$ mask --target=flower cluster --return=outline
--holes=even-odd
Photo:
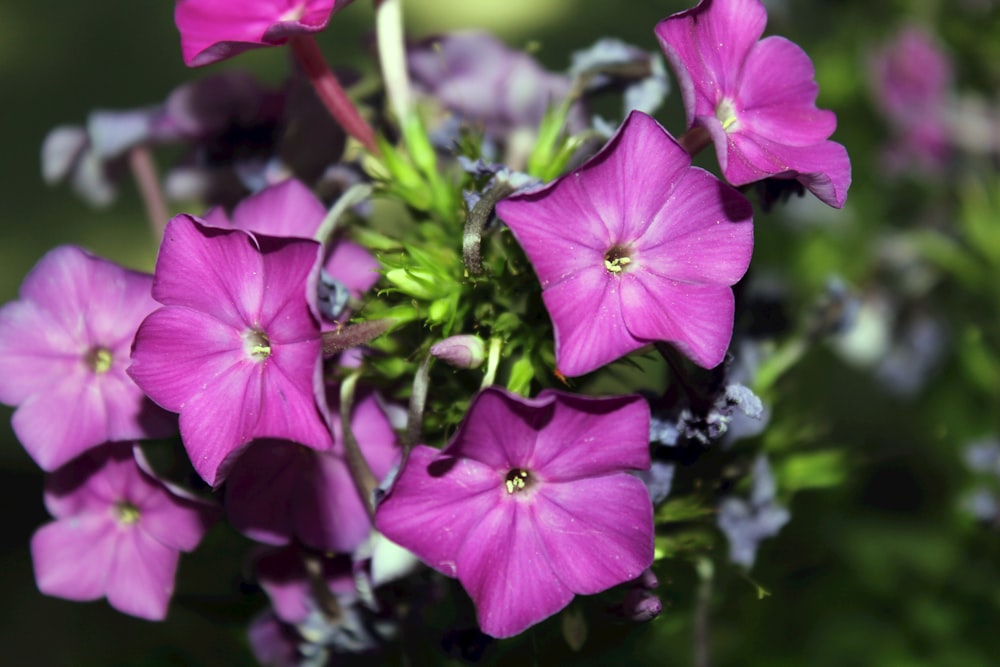
[[[761,38],[767,15],[760,0],[707,0],[656,25],[655,34],[680,84],[687,115],[687,132],[675,137],[651,116],[668,89],[660,56],[611,39],[576,54],[567,74],[550,72],[486,34],[464,33],[405,43],[396,0],[376,2],[379,58],[392,115],[357,107],[312,40],[348,2],[328,0],[177,0],[175,16],[185,63],[203,66],[255,47],[288,45],[313,89],[311,103],[338,124],[335,141],[292,117],[288,91],[268,91],[239,74],[219,74],[173,93],[163,106],[98,119],[86,133],[54,134],[44,150],[52,177],[73,173],[82,153],[109,159],[161,142],[182,142],[200,156],[217,152],[240,186],[219,197],[197,187],[206,209],[165,218],[153,275],[133,272],[69,246],[51,251],[25,280],[20,299],[0,309],[0,401],[17,406],[13,427],[32,458],[51,475],[45,500],[56,521],[38,531],[32,545],[39,589],[69,599],[107,598],[116,609],[148,619],[165,616],[180,551],[192,550],[220,508],[234,529],[256,543],[249,568],[272,605],[250,628],[253,650],[268,664],[322,664],[337,654],[376,651],[413,620],[412,606],[444,599],[452,577],[471,598],[482,634],[511,638],[563,610],[575,596],[603,595],[617,615],[639,621],[660,613],[655,562],[667,556],[664,527],[673,520],[666,500],[679,473],[666,451],[685,439],[704,449],[724,435],[736,408],[759,422],[765,409],[729,352],[737,338],[738,285],[752,263],[755,211],[746,186],[775,179],[799,184],[833,207],[844,207],[851,174],[846,149],[830,140],[835,114],[817,108],[813,66],[801,48],[780,37]],[[757,545],[789,519],[765,459],[757,458],[753,500],[708,499],[732,545],[734,560],[749,568]],[[173,435],[198,495],[154,474],[141,449],[168,448]],[[302,168],[273,137],[287,123],[291,133],[315,138]],[[622,118],[587,120],[592,97],[612,93],[623,97]],[[692,156],[714,142],[721,176],[692,165]],[[646,369],[648,383],[627,371],[622,360]],[[253,128],[265,128],[266,141],[252,143]]]

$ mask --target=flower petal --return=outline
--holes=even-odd
[[[652,564],[654,548],[652,505],[645,485],[637,478],[624,472],[563,483],[548,483],[538,492],[533,515],[538,526],[538,533],[557,577],[575,594],[593,594],[637,577]]]
[[[52,471],[87,450],[108,440],[107,416],[103,399],[99,388],[92,383],[88,384],[82,367],[45,393],[33,394],[18,407],[12,418],[12,428],[28,453],[43,470]]]
[[[173,218],[166,227],[157,260],[152,291],[153,297],[163,305],[182,306],[210,315],[234,329],[240,331],[259,322],[264,289],[263,257],[253,236],[240,230],[224,230],[204,225],[192,216],[180,215]]]
[[[732,335],[735,303],[731,287],[715,285],[683,283],[645,272],[640,279],[623,281],[621,292],[621,306],[629,332],[637,338],[670,342],[701,367],[714,368],[724,359]]]
[[[31,539],[31,550],[36,582],[40,591],[44,594],[71,600],[82,601],[98,599],[104,595],[108,573],[115,558],[120,534],[112,516],[108,513],[79,516],[46,524],[37,530]]]
[[[237,530],[254,540],[268,544],[279,545],[287,544],[293,536],[292,503],[297,490],[301,488],[302,471],[304,467],[311,465],[310,454],[298,445],[290,442],[270,440],[261,440],[253,443],[240,455],[227,478],[226,491],[226,509],[229,520]]]
[[[527,467],[543,476],[547,489],[549,482],[562,482],[612,473],[628,469],[646,469],[650,466],[649,443],[649,407],[645,400],[635,395],[604,398],[589,398],[545,390],[538,398],[556,397],[552,418],[539,430],[533,456]]]
[[[846,149],[840,144],[830,141],[806,147],[789,146],[775,143],[759,136],[739,133],[731,136],[730,162],[726,172],[726,179],[735,185],[750,183],[767,177],[794,178],[801,182],[823,202],[835,208],[841,208],[846,200],[847,192],[851,182],[851,165]]]
[[[503,638],[515,635],[561,610],[571,601],[573,594],[555,571],[539,532],[548,528],[540,527],[528,500],[525,504],[508,497],[473,525],[458,556],[458,578],[475,603],[480,630],[492,637]]]
[[[625,279],[647,271],[679,281],[731,285],[740,280],[749,266],[753,248],[752,206],[743,195],[704,170],[693,168],[678,183],[670,199],[647,229],[643,237],[635,243],[637,250]]]
[[[531,459],[538,431],[551,420],[554,400],[550,398],[527,399],[512,395],[498,387],[488,387],[475,396],[468,409],[468,414],[474,414],[476,418],[463,420],[455,436],[444,452],[449,455],[468,458],[482,463],[505,475],[510,469],[527,467]]]
[[[552,319],[555,335],[555,354],[558,371],[570,377],[586,374],[647,344],[650,340],[640,340],[626,327],[619,292],[627,282],[611,275],[603,266],[579,272],[561,283],[543,291],[543,300]]]
[[[304,185],[296,179],[289,179],[264,189],[241,201],[234,210],[232,216],[232,226],[245,231],[277,237],[294,237],[312,239],[325,216],[326,209],[316,196]]]
[[[139,327],[128,373],[149,397],[163,407],[174,412],[180,412],[191,398],[207,389],[208,383],[228,372],[231,368],[249,361],[240,331],[208,314],[184,307],[164,307],[152,313]]]
[[[304,544],[322,550],[343,553],[353,552],[369,535],[371,528],[368,511],[354,483],[345,461],[339,457],[328,452],[314,454],[310,465],[305,467],[293,502],[293,518],[296,534]]]
[[[666,56],[678,78],[687,114],[688,127],[693,126],[695,116],[714,114],[716,106],[723,96],[730,95],[739,85],[744,58],[763,33],[767,19],[766,10],[760,0],[702,0],[697,7],[673,15],[657,24],[655,31]]]
[[[126,614],[150,620],[161,620],[166,617],[168,605],[174,589],[174,580],[179,558],[179,552],[162,544],[139,527],[122,530],[115,558],[108,572],[107,583],[107,598],[112,607]]]
[[[755,45],[748,55],[745,65],[739,100],[740,109],[738,113],[740,130],[755,133],[782,144],[801,146],[815,145],[828,139],[836,128],[836,117],[833,112],[818,109],[815,104],[819,88],[814,79],[814,68],[808,56],[799,46],[782,37],[768,37]]]
[[[473,527],[479,524],[497,503],[502,494],[506,495],[503,474],[479,462],[443,455],[437,450],[421,444],[413,449],[390,491],[376,508],[375,527],[391,540],[408,548],[429,566],[448,576],[457,576],[457,556]]]

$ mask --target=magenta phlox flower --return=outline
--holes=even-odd
[[[180,413],[180,434],[196,471],[209,483],[217,486],[224,479],[232,455],[252,440],[266,438],[290,439],[316,449],[325,449],[332,445],[323,385],[320,328],[314,302],[320,244],[305,239],[283,239],[205,226],[189,215],[172,218],[164,233],[152,289],[153,297],[165,306],[148,316],[137,332],[129,373],[151,398],[166,409]]]
[[[249,49],[282,44],[295,35],[319,32],[325,28],[331,16],[349,4],[352,0],[177,0],[175,7],[175,23],[180,33],[182,53],[185,63],[191,67],[202,66],[231,57]]]
[[[409,549],[431,567],[451,577],[457,577],[473,599],[482,631],[494,637],[509,637],[563,609],[576,594],[594,594],[639,576],[653,562],[653,509],[643,483],[628,471],[649,468],[649,411],[646,402],[636,396],[593,398],[546,390],[533,400],[491,386],[476,396],[451,443],[442,451],[421,444],[414,448],[376,514],[376,527],[388,538]]]
[[[284,622],[271,610],[266,610],[252,619],[247,631],[247,639],[254,656],[259,663],[267,667],[302,667],[302,658],[298,649],[302,639],[294,626]]]
[[[47,595],[80,601],[107,598],[112,607],[124,613],[151,620],[162,620],[167,614],[180,552],[191,552],[218,516],[218,508],[160,480],[153,474],[138,448],[128,443],[114,443],[91,451],[56,471],[46,480],[45,505],[56,520],[41,527],[32,537],[31,548],[37,586]]]
[[[896,137],[886,152],[887,161],[892,171],[901,171],[916,164],[930,171],[942,168],[950,158],[953,141],[947,119],[953,80],[953,69],[951,61],[924,29],[912,25],[904,28],[888,43],[870,58],[871,86],[875,103],[891,123]]]
[[[236,529],[253,539],[268,544],[283,545],[295,540],[319,550],[343,553],[352,552],[369,537],[371,525],[368,513],[352,480],[344,455],[339,417],[333,416],[336,441],[330,450],[317,452],[288,441],[262,440],[251,445],[234,465],[226,486],[226,506],[229,519]],[[400,452],[396,435],[374,394],[370,393],[358,399],[352,414],[352,430],[375,476],[381,480],[399,460]]]
[[[640,112],[632,112],[604,149],[582,167],[544,187],[499,201],[496,214],[510,227],[534,267],[543,288],[542,296],[555,328],[555,351],[558,370],[568,376],[580,376],[654,341],[669,341],[702,367],[713,367],[722,362],[732,334],[734,311],[733,285],[747,271],[753,247],[752,208],[742,195],[704,170],[690,167],[690,157],[654,119]]]
[[[255,553],[253,559],[258,582],[270,598],[275,614],[286,623],[300,623],[306,620],[310,613],[318,609],[318,603],[314,598],[314,590],[305,566],[305,558],[313,558],[320,566],[320,575],[329,592],[339,598],[354,599],[356,592],[351,560],[346,556],[329,558],[314,554],[306,555],[297,546],[279,548],[265,547]]]
[[[230,219],[221,208],[212,209],[205,217],[205,221],[214,226],[242,229],[246,231],[278,237],[313,238],[327,213],[323,203],[303,184],[293,178],[266,188],[242,201],[234,210]],[[380,264],[364,247],[347,239],[337,238],[329,244],[323,266],[322,284],[332,285],[329,308],[320,303],[320,311],[330,320],[343,319],[348,297],[358,299],[378,281]],[[325,328],[333,328],[336,324],[328,324]]]
[[[816,108],[818,89],[811,60],[801,48],[786,39],[774,36],[761,40],[767,19],[766,9],[760,0],[702,0],[696,7],[661,20],[655,30],[662,47],[677,76],[684,101],[688,127],[702,127],[711,135],[725,179],[733,185],[742,185],[773,177],[796,179],[826,204],[839,208],[843,206],[851,180],[849,159],[844,146],[827,140],[837,126],[834,113]]]
[[[13,430],[35,462],[46,470],[52,471],[88,449],[106,442],[165,437],[177,431],[175,419],[152,403],[126,373],[134,334],[143,318],[158,306],[150,295],[152,276],[131,271],[72,246],[62,246],[48,252],[24,279],[18,300],[0,307],[0,402],[17,407],[12,419]]]

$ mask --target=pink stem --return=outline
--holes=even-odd
[[[311,34],[293,36],[289,41],[293,53],[308,77],[320,99],[334,118],[348,134],[357,139],[373,154],[379,154],[373,129],[362,117],[345,92],[334,74],[330,69]]]
[[[169,218],[168,211],[160,185],[156,167],[148,147],[138,146],[129,151],[129,165],[140,191],[154,235],[157,240],[161,238]]]

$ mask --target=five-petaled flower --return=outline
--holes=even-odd
[[[700,366],[713,367],[722,362],[732,334],[735,301],[730,287],[744,276],[753,250],[752,210],[748,201],[738,192],[702,169],[691,167],[689,154],[650,116],[634,111],[605,148],[580,168],[541,189],[509,197],[497,205],[497,214],[510,227],[535,269],[543,289],[542,296],[554,326],[557,369],[566,376],[579,376],[657,340],[673,343]]]
[[[71,245],[52,249],[27,276],[20,290],[20,299],[0,307],[0,402],[18,406],[11,425],[30,456],[45,470],[54,470],[88,449],[105,442],[164,437],[176,432],[176,420],[150,402],[126,373],[134,334],[142,319],[158,306],[150,295],[152,277],[123,268]]]
[[[180,551],[191,552],[218,516],[217,508],[162,481],[153,474],[138,449],[129,443],[113,443],[90,451],[53,473],[46,482],[45,505],[56,520],[41,527],[32,537],[31,550],[37,585],[47,595],[81,601],[106,597],[111,606],[124,613],[151,620],[160,620],[165,617],[172,592]]]
[[[662,20],[654,30],[677,76],[684,101],[688,128],[700,127],[709,134],[716,148],[719,163],[727,182],[740,186],[773,177],[798,180],[822,201],[837,208],[843,207],[851,179],[850,161],[843,145],[827,140],[837,126],[834,112],[818,109],[815,103],[818,92],[811,60],[799,46],[777,35],[761,40],[767,19],[766,9],[760,0],[703,0],[695,7]]]
[[[182,52],[185,63],[192,67],[205,65],[228,58],[248,49],[284,44],[293,35],[319,32],[325,28],[331,16],[351,2],[351,0],[178,0],[175,9],[175,22],[180,33]]]
[[[180,413],[180,434],[196,471],[213,486],[223,482],[232,455],[254,439],[274,438],[291,440],[316,449],[327,449],[332,443],[321,372],[320,328],[315,301],[320,244],[312,240],[259,236],[239,230],[227,231],[204,226],[191,216],[180,215],[167,224],[157,263],[151,294],[165,306],[151,313],[138,329],[129,373],[150,398],[166,409]]]
[[[376,509],[376,527],[388,538],[412,551],[432,568],[459,580],[475,602],[480,628],[493,637],[509,637],[563,609],[576,594],[594,594],[639,576],[653,561],[652,506],[643,482],[627,471],[649,468],[648,442],[649,409],[639,396],[590,398],[549,390],[530,400],[491,386],[476,395],[452,442],[442,451],[421,444],[414,448],[388,494]]]
[[[228,518],[235,528],[251,538],[267,544],[282,545],[295,541],[322,551],[344,553],[352,552],[369,536],[371,525],[368,510],[352,480],[346,460],[339,415],[333,414],[335,441],[331,449],[317,452],[288,441],[262,440],[254,443],[240,456],[229,475],[226,487],[226,503]],[[398,461],[400,451],[390,423],[374,394],[369,393],[357,401],[352,412],[351,429],[377,479],[383,479]]]

